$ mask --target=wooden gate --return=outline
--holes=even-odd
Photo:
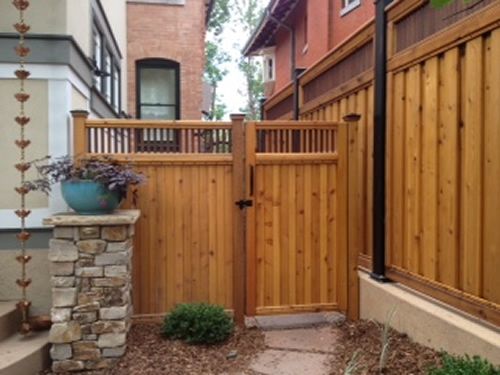
[[[105,120],[87,119],[86,113],[74,113],[75,154],[112,154],[119,160],[131,160],[149,179],[147,184],[139,187],[137,204],[129,198],[126,207],[141,209],[141,216],[136,226],[135,247],[133,258],[133,302],[135,315],[163,314],[179,303],[196,302],[211,302],[234,310],[235,316],[240,323],[245,313],[249,315],[280,312],[348,309],[348,290],[355,290],[356,281],[348,271],[347,218],[347,125],[322,122],[275,122],[243,123],[244,116],[233,116],[231,123],[185,122],[158,122],[131,120]],[[357,303],[355,294],[349,308]],[[172,148],[172,139],[179,143]]]
[[[246,208],[247,280],[247,310],[247,315],[280,313],[302,311],[346,310],[348,286],[347,255],[347,130],[345,125],[322,122],[262,122],[246,124],[246,154],[247,182],[246,199],[242,204],[252,205]]]

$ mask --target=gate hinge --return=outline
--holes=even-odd
[[[244,199],[235,202],[235,203],[241,210],[247,207],[252,207],[253,205],[253,200],[242,200]]]

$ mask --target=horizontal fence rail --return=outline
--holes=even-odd
[[[231,154],[232,136],[231,123],[183,122],[137,122],[88,120],[82,129],[86,143],[84,147],[85,152],[100,154],[104,153],[123,154],[148,153],[154,153],[205,154]]]

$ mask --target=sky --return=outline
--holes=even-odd
[[[241,56],[241,51],[249,38],[250,37],[238,32],[238,28],[234,21],[225,27],[223,34],[223,39],[222,46],[225,51],[229,53],[233,60],[226,66],[229,72],[220,84],[217,91],[221,94],[220,98],[227,106],[227,112],[224,120],[229,120],[229,114],[234,113],[241,113],[240,108],[244,107],[246,102],[243,94],[245,86],[243,74],[238,70],[236,59]],[[267,6],[269,0],[260,0],[262,7]]]

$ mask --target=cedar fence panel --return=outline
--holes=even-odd
[[[500,232],[497,227],[500,220],[500,150],[500,36],[500,2],[487,0],[465,5],[459,2],[442,10],[431,9],[428,0],[406,0],[392,3],[387,9],[388,30],[387,95],[386,222],[386,258],[387,274],[390,278],[500,326]],[[306,93],[309,82],[317,82],[345,69],[346,63],[360,48],[366,50],[373,40],[373,24],[367,24],[302,75],[299,81],[301,89],[299,100],[302,120],[338,120],[345,114],[354,112],[362,115],[361,120],[350,127],[349,156],[349,222],[349,248],[355,247],[360,267],[371,269],[372,216],[373,69],[366,65],[366,54],[358,52],[357,59],[364,59],[353,66],[351,73],[359,73],[355,78],[346,73],[336,78],[337,85]],[[279,92],[264,105],[266,112],[279,104]]]

